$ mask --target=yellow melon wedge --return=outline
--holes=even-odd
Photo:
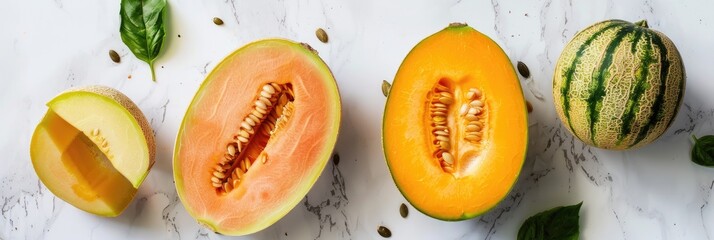
[[[68,90],[48,102],[50,109],[37,127],[33,136],[30,149],[33,166],[40,179],[50,191],[65,201],[82,210],[102,216],[118,216],[131,201],[154,161],[155,146],[152,133],[145,118],[134,104],[126,96],[111,88],[96,86]]]

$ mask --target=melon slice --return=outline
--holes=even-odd
[[[264,229],[279,220],[305,196],[326,165],[336,142],[340,121],[340,99],[336,83],[329,69],[317,54],[307,45],[279,39],[268,39],[246,45],[225,58],[204,81],[187,110],[177,136],[174,155],[174,178],[179,196],[187,210],[199,223],[216,232],[228,235],[245,235]]]
[[[154,144],[153,135],[145,118],[133,102],[116,90],[99,86],[90,86],[67,91],[57,96],[47,104],[50,108],[32,136],[30,151],[33,165],[38,176],[48,189],[60,198],[78,208],[91,213],[104,216],[117,216],[128,206],[154,161]]]

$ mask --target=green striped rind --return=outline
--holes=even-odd
[[[674,118],[681,103],[685,85],[685,72],[680,55],[672,41],[663,34],[647,28],[644,21],[635,24],[620,20],[609,20],[592,25],[578,33],[565,48],[558,61],[554,75],[553,86],[554,103],[558,114],[566,127],[578,138],[588,144],[607,149],[625,149],[641,146],[653,141],[663,134]]]

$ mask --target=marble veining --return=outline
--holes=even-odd
[[[714,210],[709,204],[714,198],[714,170],[690,163],[691,135],[714,134],[714,96],[709,63],[714,48],[712,31],[714,2],[703,0],[681,2],[658,0],[594,1],[558,0],[527,1],[469,0],[441,1],[328,1],[324,0],[274,1],[203,1],[169,0],[169,22],[165,49],[156,61],[157,83],[151,82],[148,66],[134,57],[119,37],[118,1],[90,1],[38,0],[6,2],[0,10],[0,69],[1,73],[0,106],[4,117],[0,118],[0,150],[5,154],[0,161],[0,239],[229,239],[199,226],[187,213],[175,192],[171,164],[174,141],[183,114],[200,83],[223,57],[238,47],[260,38],[275,37],[289,38],[310,44],[332,69],[340,87],[343,106],[342,124],[336,150],[342,161],[330,161],[310,193],[286,216],[268,229],[239,239],[382,239],[375,230],[381,225],[390,228],[394,239],[514,239],[521,223],[529,216],[552,207],[583,202],[580,222],[582,239],[711,239],[714,234]],[[417,42],[452,22],[465,22],[497,41],[515,64],[519,60],[528,65],[532,77],[521,80],[524,94],[535,110],[529,116],[529,149],[519,180],[502,202],[484,215],[468,221],[445,222],[429,218],[410,206],[408,218],[399,217],[399,205],[406,202],[391,180],[381,149],[381,118],[385,100],[380,91],[381,80],[391,81],[404,56]],[[563,47],[580,29],[610,17],[632,21],[647,19],[650,27],[667,34],[678,47],[687,68],[687,88],[683,104],[673,124],[660,140],[641,148],[623,152],[606,151],[581,144],[556,118],[551,92],[553,70]],[[46,110],[45,102],[66,88],[99,83],[119,89],[135,101],[148,118],[157,138],[157,161],[126,212],[114,219],[89,215],[59,200],[40,182],[29,159],[29,144],[32,132]],[[326,30],[330,39],[327,45],[318,41],[313,33],[318,27]],[[116,50],[122,58],[118,64],[108,60],[107,51]],[[220,16],[226,24],[216,27],[211,18]]]

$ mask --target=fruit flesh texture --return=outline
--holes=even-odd
[[[148,173],[153,161],[145,134],[138,120],[133,116],[131,112],[114,99],[97,93],[86,91],[69,91],[54,98],[47,104],[49,108],[63,119],[82,132],[92,140],[98,147],[103,145],[102,139],[107,139],[107,149],[101,149],[115,168],[137,189]],[[99,130],[99,134],[102,138],[92,138],[92,132],[95,128]]]
[[[396,76],[388,97],[383,124],[383,140],[386,159],[396,185],[408,201],[421,212],[441,220],[461,220],[478,216],[496,205],[509,192],[519,173],[526,153],[527,137],[527,120],[525,103],[517,77],[509,59],[496,43],[486,36],[467,26],[456,25],[450,27],[423,40],[406,57]],[[461,141],[458,133],[452,135],[452,152],[457,152],[456,172],[452,174],[444,171],[432,154],[434,149],[431,134],[427,95],[440,79],[447,79],[455,90],[455,96],[462,95],[467,89],[478,88],[483,93],[487,115],[482,146],[476,152]],[[461,100],[457,100],[449,114],[449,125],[452,130],[458,129],[460,119],[455,117]]]
[[[50,109],[37,127],[33,136],[31,146],[31,156],[36,173],[51,192],[60,198],[78,208],[91,213],[104,216],[118,216],[132,200],[136,190],[129,181],[125,178],[114,168],[106,157],[92,141],[80,131],[68,123]]]
[[[287,40],[272,39],[255,42],[245,46],[224,59],[205,80],[188,109],[177,137],[174,159],[174,177],[179,195],[188,212],[202,224],[214,231],[228,235],[244,235],[264,229],[282,217],[300,201],[317,179],[325,166],[335,144],[340,120],[340,100],[335,81],[327,67],[317,55],[301,45]],[[245,175],[239,186],[226,194],[218,194],[210,183],[211,169],[225,153],[227,144],[239,130],[241,121],[251,110],[250,106],[262,86],[270,81],[281,85],[291,83],[294,94],[295,111],[283,129],[269,139],[263,151],[269,156],[266,163],[255,163]]]

